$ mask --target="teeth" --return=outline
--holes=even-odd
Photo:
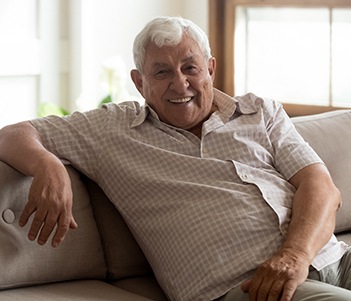
[[[174,99],[170,99],[168,100],[172,103],[185,103],[190,101],[191,99],[191,97],[184,97],[186,98]]]

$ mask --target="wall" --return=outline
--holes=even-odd
[[[170,0],[129,0],[125,1],[107,0],[81,0],[81,42],[82,48],[76,47],[82,54],[81,61],[75,68],[81,68],[81,88],[76,81],[71,93],[71,98],[79,100],[76,104],[79,109],[88,109],[95,106],[96,102],[103,97],[105,92],[101,86],[101,79],[102,65],[105,60],[117,55],[122,59],[125,64],[126,88],[128,94],[139,95],[133,84],[129,78],[129,72],[134,66],[132,55],[132,48],[134,37],[147,22],[154,17],[161,15],[170,15],[174,16],[179,15],[192,20],[208,33],[208,0],[182,0],[178,1]],[[73,52],[71,57],[77,57]],[[79,74],[73,70],[73,74]]]

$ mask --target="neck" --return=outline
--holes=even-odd
[[[192,133],[197,136],[197,137],[201,139],[202,135],[202,126],[203,122],[201,122],[201,123],[190,129],[188,131]]]
[[[212,104],[212,107],[210,112],[206,118],[201,122],[196,125],[192,128],[191,127],[188,131],[194,134],[199,138],[201,139],[202,137],[202,127],[204,122],[209,119],[209,118],[212,114],[213,113],[218,110],[218,107],[214,104]]]

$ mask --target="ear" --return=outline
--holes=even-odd
[[[143,92],[142,83],[142,77],[140,73],[137,69],[134,69],[130,71],[131,78],[135,86],[141,95],[143,95],[142,90]]]
[[[213,57],[211,57],[208,62],[208,69],[209,73],[212,78],[212,80],[213,82],[215,78],[216,64],[216,59]]]

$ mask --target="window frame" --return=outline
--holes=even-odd
[[[214,86],[230,95],[235,95],[234,78],[235,74],[235,60],[234,53],[235,43],[234,39],[235,23],[235,10],[237,6],[268,7],[279,7],[318,8],[320,7],[332,9],[337,8],[351,8],[351,0],[288,0],[284,1],[278,0],[209,0],[209,38],[213,55],[217,62],[216,77],[214,82]],[[330,103],[328,106],[309,105],[289,103],[283,103],[285,109],[290,116],[297,116],[311,114],[315,114],[333,110],[344,109],[351,109],[334,106]]]

